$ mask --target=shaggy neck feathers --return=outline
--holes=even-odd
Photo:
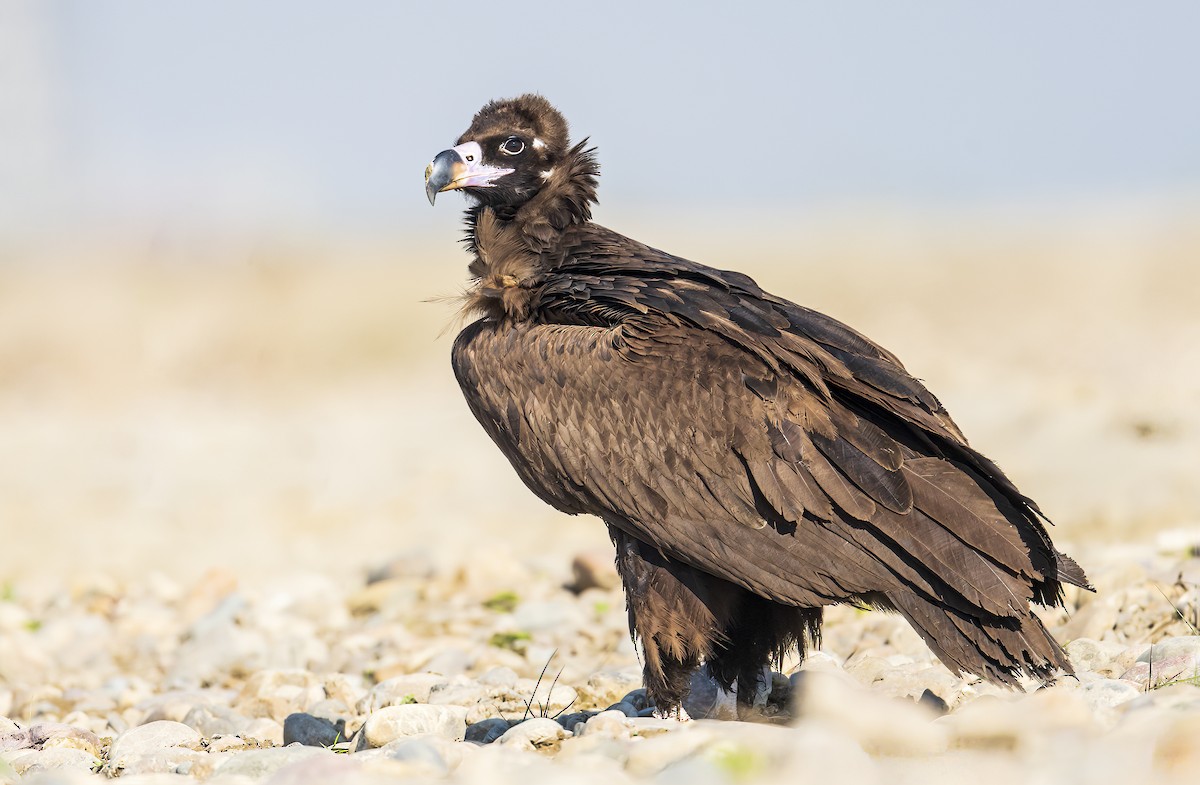
[[[544,274],[543,257],[557,249],[562,233],[569,227],[589,222],[596,197],[598,170],[593,148],[586,149],[587,139],[567,151],[563,159],[544,175],[544,184],[533,197],[519,205],[475,206],[467,210],[465,244],[474,257],[469,266],[471,282],[465,296],[464,312],[494,318],[525,319],[535,303],[536,289]]]

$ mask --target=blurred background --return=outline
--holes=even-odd
[[[448,367],[455,296],[466,282],[456,198],[428,207],[420,174],[487,100],[537,90],[565,111],[576,137],[591,136],[603,164],[598,221],[683,257],[748,273],[773,292],[837,316],[894,351],[939,395],[976,446],[997,460],[1060,526],[1057,537],[1079,550],[1200,526],[1200,101],[1195,100],[1200,6],[1187,2],[841,3],[564,3],[206,2],[0,0],[0,579],[100,570],[195,575],[217,566],[251,576],[298,568],[350,575],[396,552],[445,561],[504,550],[547,560],[607,542],[600,522],[562,517],[529,494],[468,413]]]

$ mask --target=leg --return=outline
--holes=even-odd
[[[802,660],[810,642],[814,644],[819,642],[822,608],[800,608],[781,605],[746,591],[725,633],[707,658],[707,665],[714,678],[727,688],[736,682],[739,709],[744,718],[754,708],[763,706],[770,691],[769,666],[773,663],[778,664],[793,647],[797,648]]]
[[[732,619],[732,614],[745,590],[666,557],[657,550],[610,525],[609,530],[617,550],[616,565],[626,593],[631,635],[640,640],[644,653],[644,679],[648,694],[662,714],[677,711],[687,691],[691,674],[714,649]]]

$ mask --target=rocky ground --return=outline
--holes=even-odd
[[[843,319],[897,353],[938,394],[967,434],[1055,519],[1054,541],[1085,566],[1099,591],[1067,594],[1068,612],[1046,616],[1079,671],[1051,688],[1012,693],[950,675],[899,618],[839,608],[827,612],[824,645],[803,664],[783,662],[759,723],[729,719],[730,703],[700,680],[685,723],[649,716],[601,523],[560,515],[528,493],[467,411],[447,365],[454,304],[424,301],[462,288],[466,267],[450,217],[443,231],[358,250],[303,238],[290,248],[153,238],[108,245],[90,240],[31,250],[0,242],[0,783],[87,783],[115,775],[133,783],[360,783],[405,781],[750,783],[1082,783],[1194,782],[1200,766],[1200,528],[1200,323],[1197,212],[1116,211],[1039,222],[1004,216],[812,219],[780,214],[732,227],[726,221],[608,221],[639,238],[698,260],[751,273],[767,288]]]
[[[1046,617],[1076,664],[1077,677],[1021,694],[954,676],[937,663],[905,623],[893,616],[839,608],[829,610],[823,646],[800,667],[784,662],[758,722],[738,721],[731,701],[699,677],[688,705],[691,720],[655,717],[641,690],[637,655],[626,634],[623,602],[606,554],[589,551],[554,571],[508,559],[432,570],[419,553],[394,559],[354,586],[316,575],[295,575],[244,587],[230,573],[214,572],[188,585],[164,575],[79,581],[68,594],[44,594],[10,583],[0,601],[0,783],[84,783],[115,776],[133,783],[368,783],[416,780],[700,783],[739,782],[942,782],[968,775],[977,781],[1142,782],[1153,776],[1192,782],[1200,762],[1200,533],[1161,539],[1158,548],[1127,548],[1086,554],[1099,593],[1070,592],[1067,611]]]

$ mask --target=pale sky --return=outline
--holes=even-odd
[[[430,157],[454,141],[486,99],[540,91],[565,112],[576,137],[589,135],[600,148],[602,204],[624,206],[893,204],[917,207],[1200,193],[1200,3],[1078,0],[1071,2],[688,2],[668,3],[462,2],[453,4],[300,0],[84,1],[1,0],[0,89],[10,94],[9,110],[0,110],[0,175],[0,205],[11,216],[40,212],[65,221],[192,221],[202,226],[313,223],[335,227],[410,227],[429,219],[420,176]]]

